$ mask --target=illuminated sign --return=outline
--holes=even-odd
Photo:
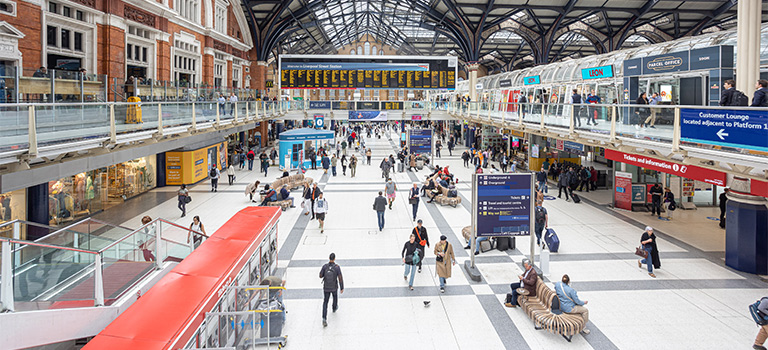
[[[609,78],[613,77],[613,68],[611,64],[606,66],[594,67],[590,68],[586,68],[581,70],[582,75],[582,79],[586,80],[591,79],[605,78]]]
[[[540,84],[540,77],[539,75],[535,75],[535,76],[524,77],[523,80],[524,81],[524,85],[531,85]]]

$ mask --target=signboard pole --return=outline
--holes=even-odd
[[[476,218],[478,214],[477,195],[478,191],[477,190],[478,186],[477,182],[477,174],[473,174],[472,179],[472,189],[473,187],[472,195],[472,204],[473,210],[471,218],[471,227],[470,252],[471,268],[475,269],[475,257],[474,250],[476,246],[476,234],[477,236]]]
[[[430,132],[430,145],[431,143],[430,152],[431,157],[430,160],[431,164],[434,169],[435,165],[434,159],[435,147],[435,141],[434,134],[431,129]]]
[[[530,198],[530,214],[529,219],[530,223],[529,225],[529,229],[535,227],[535,201],[536,195],[532,192]],[[535,252],[534,234],[529,234],[530,242],[530,258],[531,264],[535,264],[534,256]],[[530,189],[534,189],[535,187],[533,174],[531,174],[530,179]]]

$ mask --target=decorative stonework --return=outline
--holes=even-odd
[[[156,20],[155,16],[149,13],[134,7],[125,4],[124,11],[124,15],[126,19],[134,21],[148,26],[155,27]],[[93,1],[91,0],[82,0],[85,1]]]
[[[241,58],[245,58],[243,52],[240,50],[233,48],[231,48],[231,54],[236,57]]]
[[[227,46],[225,43],[218,41],[214,40],[213,44],[213,48],[220,51],[227,52]]]
[[[95,8],[95,0],[71,0],[74,2],[93,8]]]

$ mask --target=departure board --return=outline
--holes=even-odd
[[[457,63],[456,57],[446,56],[423,57],[419,56],[374,56],[324,55],[280,55],[279,60],[280,74],[280,88],[287,89],[300,89],[304,88],[321,89],[422,89],[455,90]]]

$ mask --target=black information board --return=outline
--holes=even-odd
[[[482,237],[515,236],[526,236],[531,234],[531,212],[533,204],[532,187],[532,174],[476,174],[476,183],[474,187],[476,191],[475,211],[476,215],[475,221],[477,236]]]

